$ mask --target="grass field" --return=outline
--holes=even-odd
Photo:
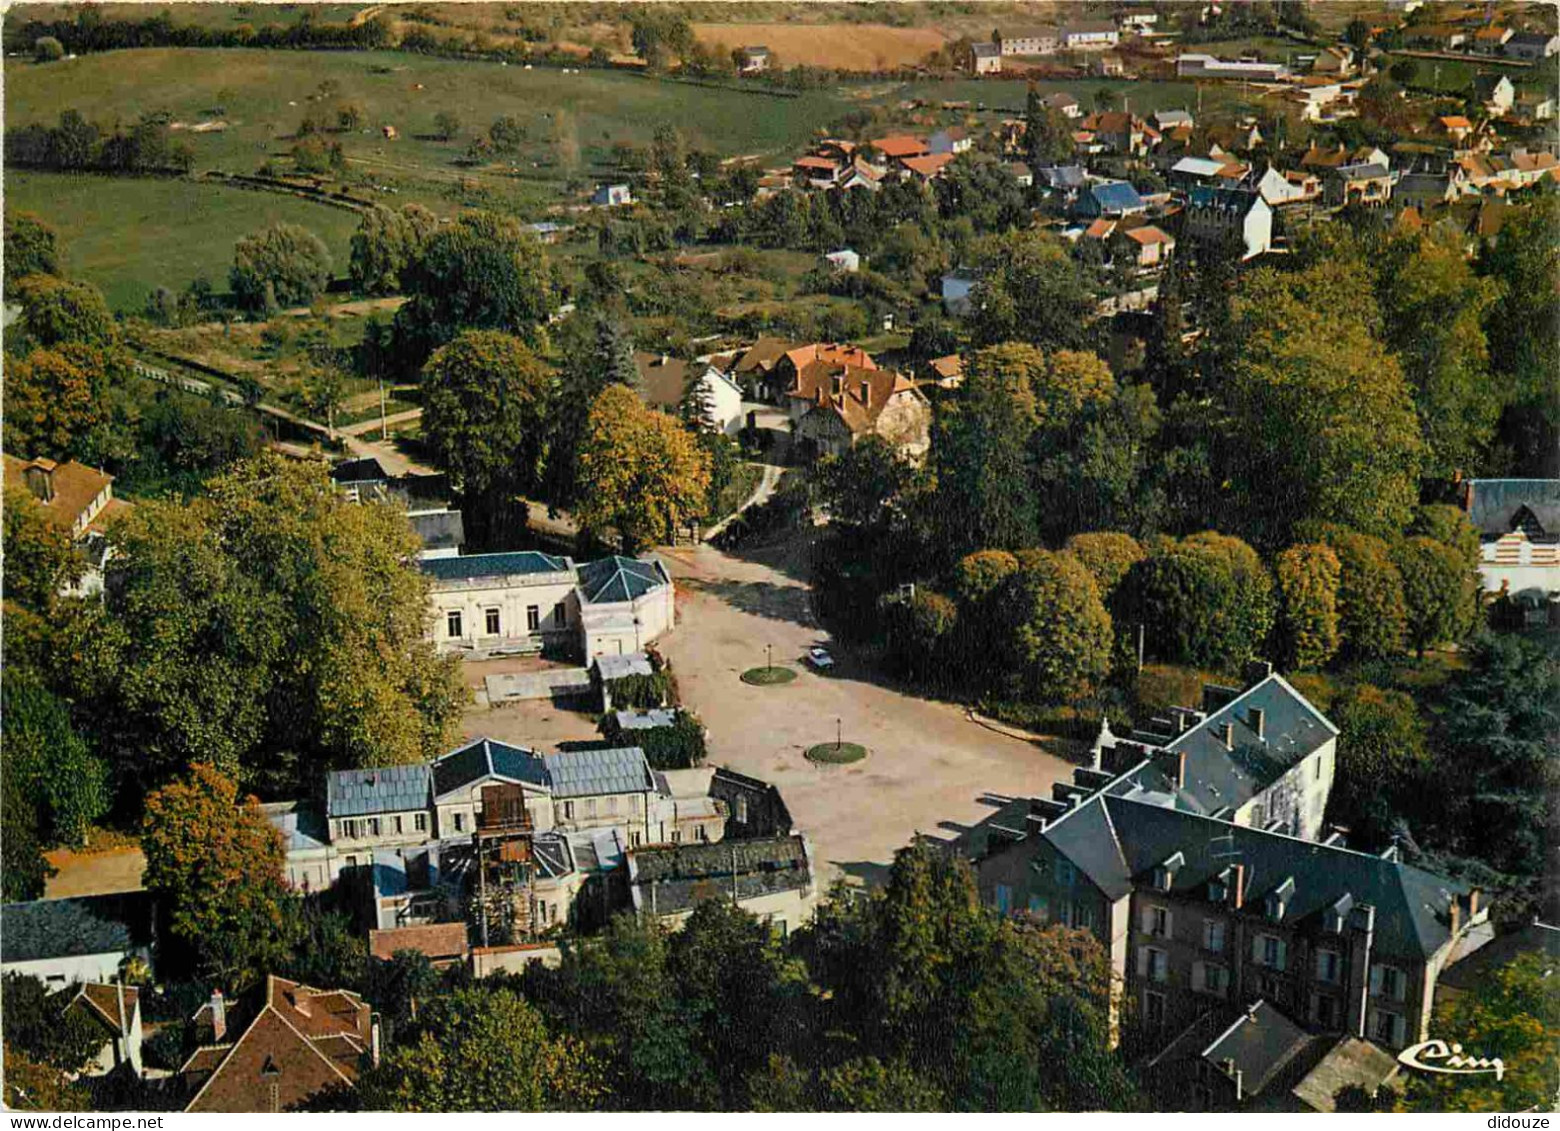
[[[300,224],[319,234],[331,249],[339,273],[344,273],[357,216],[350,212],[280,195],[174,180],[117,178],[16,171],[5,175],[6,208],[35,212],[57,227],[64,244],[67,271],[102,288],[113,309],[139,309],[156,285],[179,289],[202,275],[219,290],[225,290],[236,240],[278,220]]]
[[[130,120],[142,112],[163,111],[187,125],[221,120],[227,129],[181,135],[195,150],[196,167],[251,173],[264,159],[286,155],[309,103],[327,79],[337,86],[324,105],[354,102],[364,109],[365,126],[356,133],[337,135],[353,168],[377,183],[397,184],[405,196],[449,199],[448,186],[471,181],[500,192],[517,181],[548,181],[554,190],[573,178],[584,189],[608,164],[614,142],[647,143],[662,123],[676,124],[692,147],[730,154],[777,154],[794,148],[843,110],[842,100],[826,92],[789,99],[654,80],[627,73],[588,70],[577,73],[385,52],[159,49],[107,52],[48,65],[8,58],[5,65],[7,125],[50,122],[71,106],[97,121]],[[502,114],[516,117],[528,131],[522,150],[501,169],[468,170],[454,166],[471,139]],[[435,116],[452,112],[462,123],[461,135],[448,142],[433,137]],[[383,126],[393,126],[400,137],[392,142],[381,136]]]

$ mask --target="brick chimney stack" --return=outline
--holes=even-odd
[[[213,990],[209,1003],[213,1036],[213,1043],[220,1043],[224,1038],[227,1030],[225,1008],[225,1001],[221,990],[218,988]]]

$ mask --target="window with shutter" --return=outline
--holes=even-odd
[[[1282,971],[1287,969],[1287,942],[1279,938],[1276,942],[1275,960],[1273,964],[1275,969]]]
[[[1009,885],[999,884],[995,887],[996,902],[999,913],[1006,914],[1011,910],[1012,890]]]
[[[1369,977],[1370,994],[1374,995],[1378,995],[1382,992],[1383,968],[1379,966],[1372,966]]]
[[[1225,924],[1218,920],[1208,919],[1204,921],[1203,942],[1204,948],[1210,952],[1219,953],[1223,952],[1225,948]]]

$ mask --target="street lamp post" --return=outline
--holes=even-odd
[[[772,645],[766,643],[766,674],[772,670]]]
[[[838,753],[842,748],[842,720],[837,717],[837,732],[836,749]]]

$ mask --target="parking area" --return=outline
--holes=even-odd
[[[809,647],[828,642],[812,618],[800,542],[737,558],[705,546],[661,552],[678,583],[678,627],[658,643],[674,666],[684,703],[696,710],[710,729],[712,761],[778,784],[800,828],[809,835],[829,883],[838,874],[872,883],[880,879],[894,852],[917,833],[950,837],[995,812],[995,803],[1012,796],[1048,795],[1053,782],[1070,778],[1072,763],[1031,743],[990,731],[966,718],[960,707],[909,696],[831,644],[837,666],[827,674],[813,671],[802,661]],[[468,712],[466,733],[543,746],[563,740],[595,737],[594,719],[543,701]],[[806,747],[835,739],[837,725],[844,738],[867,746],[867,759],[851,765],[817,766],[803,756]],[[764,664],[767,644],[775,662],[798,670],[790,684],[761,687],[741,683],[741,672]]]

